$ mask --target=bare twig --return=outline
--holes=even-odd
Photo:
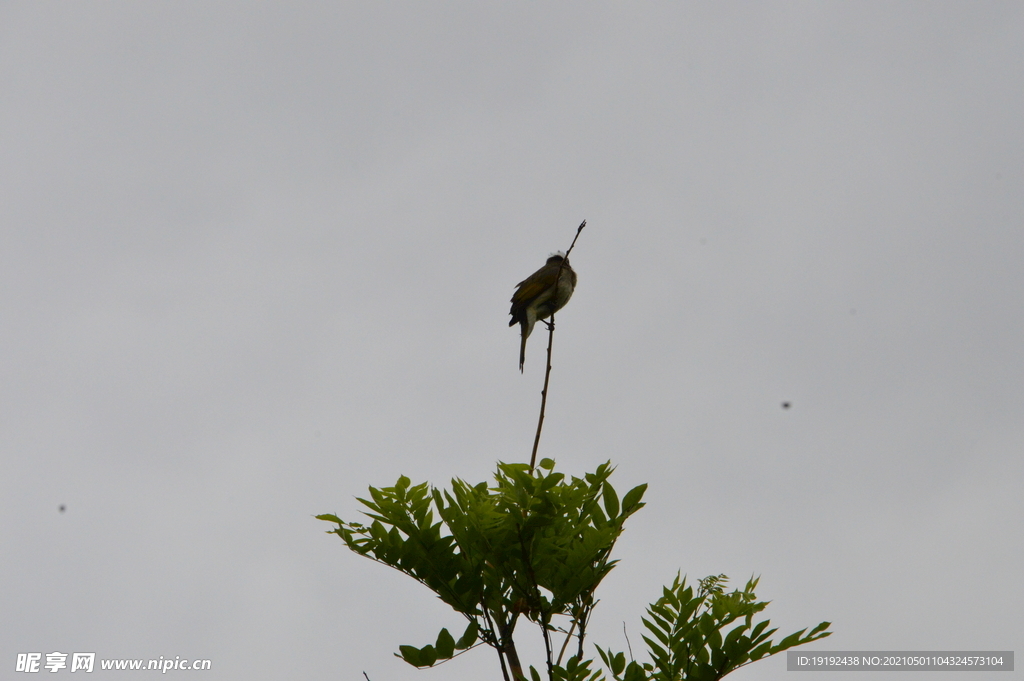
[[[501,632],[495,625],[485,604],[483,604],[483,615],[486,622],[496,640],[497,645],[495,646],[498,654],[504,681],[510,681],[505,658],[504,643]]]
[[[545,646],[547,668],[549,679],[554,678],[551,640],[549,630],[549,621],[550,615],[542,615],[541,620],[541,624]]]
[[[550,321],[545,321],[549,331],[549,340],[547,350],[547,363],[538,424],[532,451],[530,465],[530,471],[534,471],[545,414],[549,382],[552,366],[551,362],[555,316],[553,312]],[[576,234],[560,265],[554,284],[554,289],[557,293],[560,278],[565,265],[579,235],[586,224],[586,219],[579,226]]]
[[[543,389],[542,390],[542,398],[537,428],[531,456],[530,467],[531,472],[535,469],[536,458],[545,415],[549,381],[551,369],[551,361],[554,325],[554,314],[552,314],[550,322],[546,322],[549,329],[549,341],[547,349],[547,364]]]
[[[584,608],[579,619],[579,630],[577,635],[578,639],[578,646],[577,659],[583,660],[584,648],[585,630],[591,609]]]
[[[574,618],[571,626],[566,636],[566,638],[562,646],[556,663],[560,665],[562,660],[568,644],[572,637],[574,632],[575,632],[576,622],[575,618]]]

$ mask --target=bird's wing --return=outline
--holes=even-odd
[[[545,277],[539,276],[535,275],[520,283],[511,300],[514,304],[525,305],[542,294],[547,289],[550,284]]]

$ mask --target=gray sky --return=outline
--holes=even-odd
[[[1019,3],[470,3],[6,2],[0,5],[0,538],[0,664],[12,670],[17,652],[95,652],[99,658],[211,658],[214,679],[336,678],[381,681],[499,678],[494,652],[482,648],[436,670],[418,671],[392,656],[399,644],[423,645],[461,621],[414,581],[349,553],[314,513],[360,518],[354,497],[406,474],[416,481],[487,480],[496,462],[528,459],[543,375],[544,334],[534,335],[520,376],[517,331],[506,326],[511,290],[589,220],[571,259],[580,283],[559,320],[543,454],[578,476],[611,458],[619,491],[649,481],[648,506],[628,523],[591,629],[593,642],[624,650],[623,621],[639,654],[642,609],[680,569],[692,578],[725,572],[739,585],[754,573],[781,634],[830,619],[835,633],[815,649],[1020,650],[1024,625],[1024,460],[1024,6]],[[786,674],[784,656],[736,672],[734,679],[774,679]],[[530,662],[540,664],[538,641],[522,642]]]

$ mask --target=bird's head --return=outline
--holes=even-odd
[[[546,262],[548,264],[559,264],[563,261],[565,261],[567,265],[568,263],[565,252],[558,251],[549,256]]]

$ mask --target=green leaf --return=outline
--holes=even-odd
[[[317,519],[332,522],[341,525],[345,523],[334,514],[322,514],[314,517]]]
[[[779,630],[776,628],[772,628],[762,633],[754,639],[754,643],[759,646],[762,642],[766,641]],[[769,624],[769,620],[765,620],[764,624]]]
[[[421,663],[420,649],[413,646],[401,645],[399,647],[400,653],[400,657],[410,664],[417,667],[428,666]]]
[[[619,501],[616,493],[612,486],[607,481],[603,483],[602,492],[605,510],[609,519],[613,519],[617,517],[619,513]]]
[[[752,630],[750,636],[752,640],[757,640],[761,635],[764,630],[769,626],[770,622],[769,620],[765,620],[756,624]]]
[[[648,486],[647,484],[641,484],[627,492],[622,501],[622,508],[623,512],[628,514],[638,510],[640,502]]]
[[[646,642],[651,653],[651,656],[657,659],[668,659],[669,656],[667,651],[652,640],[645,636],[641,638]]]
[[[783,639],[777,644],[772,646],[772,654],[783,651],[798,644],[801,636],[805,630],[804,629],[789,635]]]
[[[455,642],[452,636],[446,628],[442,628],[438,635],[435,645],[436,652],[439,659],[447,659],[453,656],[455,648]]]
[[[430,645],[427,645],[420,649],[420,656],[421,666],[426,667],[433,666],[438,658],[437,653],[434,647]]]
[[[729,632],[726,636],[722,648],[728,651],[741,637],[746,629],[746,625],[744,624],[736,627]]]
[[[831,626],[831,622],[822,622],[815,627],[809,632],[808,636],[812,636],[815,635]],[[825,636],[830,635],[832,632],[828,632]]]
[[[648,679],[659,678],[661,677],[649,677],[642,666],[635,661],[631,661],[626,668],[623,681],[647,681]]]
[[[388,536],[387,532],[380,521],[374,521],[369,528],[371,536],[378,542],[376,543],[387,546],[388,541]]]
[[[657,616],[653,611],[649,613],[650,619],[646,618],[642,618],[642,624],[657,637],[660,642],[669,646],[669,635],[673,627],[667,620]]]
[[[542,458],[538,465],[542,469],[549,471],[553,469],[555,465],[555,461],[549,458]]]
[[[613,657],[612,656],[610,667],[612,671],[616,676],[621,674],[624,670],[626,665],[625,657],[623,652],[620,652]]]
[[[723,645],[723,639],[720,630],[715,626],[711,626],[706,634],[706,637],[708,644],[713,651],[722,649]]]
[[[465,631],[456,644],[455,643],[455,648],[459,650],[465,650],[471,647],[477,640],[479,626],[475,620],[471,620]]]

